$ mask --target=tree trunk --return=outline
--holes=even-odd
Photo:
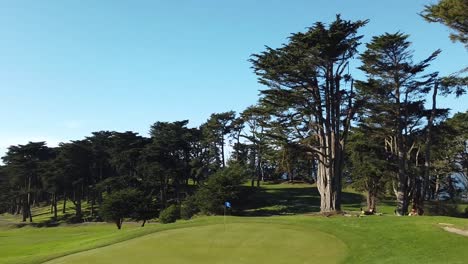
[[[22,208],[22,222],[26,222],[28,215],[28,211],[27,207],[28,209],[27,202],[27,196],[23,198],[22,205],[23,203]]]
[[[80,190],[78,190],[78,196],[75,190],[74,194],[74,198],[72,201],[75,207],[75,215],[78,221],[81,221],[82,217],[82,199]]]
[[[396,215],[400,216],[407,215],[408,211],[408,202],[406,188],[405,184],[403,184],[399,182],[398,184],[397,182],[398,187],[397,192],[397,197],[396,195],[397,200],[397,204]]]
[[[54,210],[54,205],[53,207],[54,203],[53,201],[54,199],[54,194],[52,194],[51,197],[50,210],[50,214],[53,214]]]
[[[64,193],[64,197],[63,200],[64,200],[63,204],[62,213],[65,214],[66,212],[66,206],[67,198],[66,193]]]
[[[368,212],[372,212],[375,213],[376,211],[376,201],[377,199],[374,191],[370,190],[368,190],[367,198],[367,202]]]
[[[79,198],[74,202],[75,208],[76,213],[75,214],[78,219],[81,219],[82,218],[82,214],[81,199]]]
[[[95,196],[96,193],[94,189],[95,189],[93,185],[93,190],[91,191],[90,192],[91,197],[92,195],[91,200],[91,204],[90,211],[91,217],[94,217],[95,213],[95,205],[96,197],[95,199],[96,194]]]
[[[397,203],[396,214],[400,216],[407,215],[408,211],[408,187],[407,185],[408,177],[406,169],[406,158],[407,158],[405,145],[403,141],[403,135],[404,125],[401,116],[400,88],[398,83],[395,90],[396,104],[396,117],[397,121],[396,138],[396,149],[398,164],[398,176],[396,196]]]
[[[330,174],[330,170],[324,165],[322,160],[318,166],[317,183],[317,187],[320,194],[321,200],[320,212],[324,213],[335,212],[341,210],[341,206],[340,201],[336,198],[338,198],[338,194],[341,190],[338,187],[335,180],[333,179],[333,175]]]
[[[225,164],[224,149],[224,135],[222,135],[221,138],[221,153],[222,163],[222,167],[225,168]]]
[[[424,176],[422,184],[422,188],[420,198],[418,202],[418,214],[421,215],[425,212],[423,211],[424,205],[424,201],[427,195],[427,190],[429,186],[430,172],[430,162],[432,142],[432,128],[436,113],[436,102],[438,90],[438,83],[436,80],[434,87],[432,98],[432,105],[431,114],[428,120],[427,130],[426,137],[425,155],[424,172]]]
[[[16,202],[16,209],[14,214],[16,215],[20,214],[22,208],[21,203],[21,199],[18,199]]]
[[[28,217],[29,215],[29,222],[32,222],[31,204],[31,175],[28,180],[28,186],[27,203],[27,208],[26,206]]]
[[[260,150],[257,150],[257,158],[256,171],[255,169],[256,175],[257,187],[260,187],[260,182],[262,170],[261,167],[261,159]]]
[[[54,193],[53,198],[53,205],[54,211],[53,209],[54,213],[54,220],[57,220],[57,195],[58,194]]]
[[[144,227],[147,220],[145,220],[147,219],[143,220],[141,227]]]

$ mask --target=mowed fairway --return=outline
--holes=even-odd
[[[193,227],[164,231],[104,247],[75,254],[48,262],[48,264],[69,263],[196,263],[293,263],[339,263],[346,257],[347,251],[346,245],[334,236],[312,229],[305,229],[287,225],[250,223],[246,224],[238,223]]]

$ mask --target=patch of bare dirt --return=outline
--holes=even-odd
[[[468,230],[465,230],[456,228],[449,226],[447,226],[447,225],[443,227],[444,230],[448,232],[454,233],[459,235],[466,236],[468,237]]]

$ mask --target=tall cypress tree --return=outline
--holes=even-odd
[[[336,20],[327,26],[321,22],[316,23],[305,32],[292,34],[288,43],[279,48],[275,49],[269,47],[262,53],[253,55],[251,62],[260,82],[268,87],[261,91],[262,97],[260,103],[271,106],[275,110],[271,114],[276,116],[279,123],[290,123],[293,136],[291,140],[318,161],[317,186],[321,196],[321,212],[332,212],[341,210],[341,185],[344,161],[344,150],[350,125],[355,109],[352,99],[353,95],[352,82],[346,73],[350,59],[356,54],[362,36],[357,35],[358,29],[365,25],[368,21],[346,21],[337,16]]]
[[[366,114],[375,121],[372,126],[387,130],[387,148],[395,157],[397,168],[396,176],[394,182],[394,189],[397,201],[396,214],[401,215],[407,214],[410,196],[411,175],[409,175],[409,163],[413,141],[412,136],[421,126],[420,121],[423,117],[425,96],[431,89],[436,77],[436,73],[428,74],[424,73],[430,62],[436,58],[440,50],[435,51],[427,58],[417,63],[413,63],[412,57],[411,44],[408,40],[408,35],[398,33],[391,34],[387,33],[374,37],[367,46],[367,50],[360,56],[363,64],[360,68],[366,73],[369,80],[358,85],[359,91],[366,99],[368,112]]]

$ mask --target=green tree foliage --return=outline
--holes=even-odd
[[[266,133],[268,122],[270,118],[266,109],[259,105],[257,106],[251,106],[245,109],[240,115],[239,120],[243,123],[243,127],[247,129],[246,133],[240,133],[239,136],[245,139],[244,148],[245,154],[242,156],[238,154],[240,163],[248,164],[252,172],[251,184],[253,187],[256,180],[256,187],[260,186],[260,181],[264,180],[270,164],[266,156],[269,151],[268,140]],[[241,147],[240,142],[236,150],[239,154],[242,146]]]
[[[458,176],[461,181],[468,183],[468,127],[468,112],[454,114],[452,118],[447,119],[434,127],[433,144],[433,149],[431,157],[431,173],[429,189],[429,197],[436,200],[441,192],[445,192],[455,199],[455,180],[454,175]]]
[[[377,201],[378,197],[384,195],[386,190],[386,184],[391,177],[391,172],[394,171],[383,143],[385,139],[382,134],[368,127],[363,126],[359,128],[354,129],[350,137],[348,153],[349,153],[349,157],[348,168],[350,172],[350,177],[352,181],[351,186],[358,191],[365,192],[367,195],[367,210],[371,212],[377,212]]]
[[[187,220],[189,219],[199,211],[197,206],[196,203],[195,198],[194,196],[190,196],[183,202],[181,203],[180,210],[180,217],[185,220]]]
[[[430,62],[436,58],[440,50],[433,52],[430,56],[418,63],[413,63],[408,36],[399,32],[393,34],[387,33],[372,38],[371,42],[366,45],[367,49],[360,57],[363,64],[360,68],[367,74],[368,80],[357,85],[365,110],[362,114],[368,117],[369,126],[376,128],[385,133],[387,138],[386,142],[388,151],[393,154],[397,167],[397,171],[395,175],[395,193],[397,201],[397,214],[402,215],[407,214],[411,188],[410,161],[417,143],[413,136],[421,127],[420,121],[423,116],[425,96],[431,89],[437,75],[424,73]]]
[[[195,200],[198,208],[205,214],[222,214],[225,201],[230,201],[235,206],[237,201],[239,201],[242,195],[242,185],[248,177],[248,170],[240,165],[235,164],[220,170],[210,176],[208,180],[198,190],[195,195]]]
[[[153,125],[150,132],[152,137],[152,142],[145,147],[142,154],[140,167],[143,172],[141,180],[149,191],[153,193],[158,192],[160,201],[162,208],[166,207],[168,200],[168,193],[172,191],[175,195],[175,200],[179,203],[181,191],[183,192],[182,188],[188,180],[190,172],[190,145],[189,141],[191,136],[190,130],[186,126],[189,121],[169,122],[158,122]]]
[[[262,91],[261,103],[274,110],[271,114],[276,116],[278,122],[290,130],[289,140],[300,146],[318,162],[317,184],[321,197],[321,212],[331,212],[341,210],[341,185],[344,161],[344,149],[350,125],[355,109],[352,100],[353,94],[351,78],[346,72],[350,59],[356,55],[362,36],[357,35],[358,29],[365,25],[368,21],[346,21],[337,16],[336,20],[327,26],[319,22],[315,24],[304,33],[296,33],[291,35],[288,43],[277,49],[267,47],[266,51],[260,54],[255,54],[251,60],[255,72],[259,77],[260,82],[268,87]]]
[[[121,229],[124,218],[129,218],[135,215],[137,209],[141,203],[141,197],[144,195],[136,189],[126,188],[112,193],[105,197],[100,209],[100,213],[103,218],[107,220],[115,223],[118,229]]]
[[[436,73],[427,73],[426,69],[440,51],[436,51],[427,58],[417,63],[413,62],[411,46],[407,35],[400,33],[379,35],[373,38],[360,58],[363,64],[360,68],[366,75],[366,81],[354,80],[350,74],[350,61],[358,56],[358,49],[362,37],[357,33],[368,21],[347,21],[338,17],[328,25],[318,22],[304,32],[292,34],[287,43],[278,48],[266,47],[264,52],[252,55],[251,62],[261,84],[266,85],[257,104],[247,108],[238,115],[232,111],[212,114],[201,127],[187,128],[188,121],[156,122],[151,126],[149,139],[134,132],[98,131],[83,139],[60,144],[58,148],[48,148],[44,142],[31,142],[25,145],[11,146],[3,159],[5,166],[0,166],[0,213],[23,214],[23,221],[32,220],[31,207],[41,204],[51,205],[51,214],[58,221],[58,201],[63,199],[63,212],[66,219],[67,201],[71,201],[75,210],[74,220],[80,221],[84,218],[98,220],[95,213],[104,208],[104,215],[120,227],[124,218],[131,218],[145,223],[170,205],[163,215],[171,216],[175,206],[180,209],[183,217],[188,219],[199,210],[208,214],[221,214],[225,200],[231,201],[235,208],[244,194],[242,184],[249,178],[253,187],[266,179],[277,179],[288,174],[289,181],[314,179],[321,196],[321,212],[335,212],[341,210],[341,193],[343,177],[349,176],[355,189],[368,192],[368,209],[375,210],[377,197],[383,192],[385,186],[394,186],[398,214],[406,214],[410,201],[422,208],[424,199],[436,198],[443,192],[455,193],[452,174],[458,173],[466,178],[468,165],[466,150],[466,113],[459,114],[443,122],[448,110],[436,108],[436,96],[452,94],[459,96],[466,93],[468,80],[461,72],[441,79]],[[466,1],[441,0],[438,4],[427,6],[423,16],[430,21],[443,23],[456,30],[453,38],[466,44]],[[433,90],[432,109],[424,108],[426,95]],[[226,161],[229,145],[234,152]],[[259,188],[247,188],[250,192]],[[351,124],[358,126],[352,130]]]
[[[52,157],[51,150],[47,147],[45,142],[29,142],[27,145],[10,146],[3,160],[7,167],[5,168],[11,176],[11,183],[16,192],[19,206],[20,204],[24,222],[28,217],[30,222],[32,221],[31,207],[36,200],[39,191],[42,187],[41,176],[41,164]]]
[[[155,197],[153,197],[150,195],[146,195],[144,192],[140,191],[133,213],[131,214],[131,218],[132,218],[138,221],[142,221],[142,225],[140,226],[144,227],[145,223],[149,220],[157,217],[159,213],[159,206]]]
[[[17,196],[10,189],[9,178],[5,170],[5,166],[0,166],[0,212],[6,212],[15,213],[10,210],[14,207],[14,205],[11,198]]]
[[[57,221],[58,209],[58,202],[60,193],[62,193],[64,189],[64,182],[65,180],[63,174],[61,174],[57,166],[57,157],[56,159],[58,148],[53,148],[55,149],[51,149],[53,158],[42,163],[41,168],[42,174],[41,172],[42,191],[50,196],[51,209],[53,214],[53,219]]]
[[[454,31],[449,37],[454,41],[459,41],[463,44],[468,45],[468,0],[441,0],[436,4],[426,5],[424,10],[421,15],[425,19],[430,22],[434,22],[441,23],[448,27]]]
[[[211,115],[207,122],[202,125],[201,129],[203,133],[205,142],[209,147],[210,152],[210,156],[214,159],[213,163],[214,170],[220,167],[224,168],[226,164],[225,159],[225,139],[228,134],[232,131],[233,126],[233,122],[235,119],[235,111],[228,111],[230,112],[216,113]]]
[[[57,157],[56,166],[60,174],[64,175],[64,181],[65,183],[64,188],[68,198],[71,200],[75,208],[75,221],[81,221],[83,216],[82,207],[82,203],[92,181],[92,175],[90,170],[92,162],[92,154],[89,142],[85,140],[80,140],[78,141],[74,141],[60,145],[60,150]]]
[[[159,219],[161,223],[165,224],[169,223],[173,223],[177,221],[176,220],[180,218],[180,207],[176,206],[178,205],[172,204],[174,205],[171,205],[162,211],[161,212]]]

